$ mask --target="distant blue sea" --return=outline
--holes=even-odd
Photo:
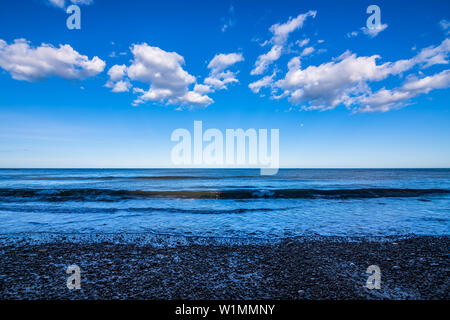
[[[322,235],[330,236],[446,235],[450,235],[450,169],[282,169],[276,176],[259,176],[259,170],[247,169],[72,169],[1,169],[0,174],[0,232],[3,236],[32,233],[147,233],[191,236],[281,238],[285,237]]]

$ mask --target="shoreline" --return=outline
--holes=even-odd
[[[256,245],[261,244],[273,245],[283,242],[303,242],[318,241],[341,242],[385,242],[394,241],[402,239],[421,238],[446,238],[450,239],[450,235],[434,234],[409,234],[365,235],[328,235],[312,234],[293,236],[268,237],[248,236],[228,236],[206,235],[182,234],[151,232],[75,232],[55,232],[51,233],[47,232],[21,232],[17,233],[0,233],[0,246],[12,245],[20,243],[41,244],[60,242],[87,243],[104,243],[127,244],[145,245],[169,247],[194,244],[205,245],[209,244],[214,245]]]
[[[274,241],[239,242],[205,238],[199,239],[157,235],[152,235],[140,240],[113,235],[109,238],[101,237],[96,241],[68,235],[53,235],[44,240],[37,241],[25,234],[21,240],[3,235],[0,239],[0,299],[149,299],[153,300],[180,299],[221,300],[249,299],[450,299],[448,278],[450,271],[450,236],[393,236],[380,238],[306,237],[299,239],[282,239]],[[81,290],[70,291],[66,286],[67,277],[66,268],[74,263],[81,268]],[[370,290],[364,287],[367,279],[366,268],[371,265],[378,265],[381,270],[381,290]]]

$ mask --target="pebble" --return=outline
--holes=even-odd
[[[0,300],[23,299],[147,299],[162,300],[175,299],[212,300],[245,298],[259,300],[281,297],[291,299],[448,299],[448,288],[444,285],[448,281],[449,261],[445,257],[450,250],[450,236],[396,239],[397,247],[375,240],[338,241],[328,238],[303,239],[299,241],[290,240],[288,245],[282,241],[274,243],[250,243],[228,245],[211,240],[190,244],[180,241],[180,246],[165,245],[164,241],[156,239],[154,243],[141,243],[83,242],[61,241],[62,236],[47,243],[30,242],[26,243],[0,244],[0,275],[1,281]],[[368,276],[364,271],[368,266],[377,263],[389,272],[382,274],[382,280],[386,285],[381,291],[362,290]],[[73,263],[81,267],[82,291],[69,291],[66,286],[66,266]],[[399,270],[418,270],[405,276]],[[396,261],[388,263],[383,267],[383,261]],[[179,263],[174,263],[174,259],[179,259]]]

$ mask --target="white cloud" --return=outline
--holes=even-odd
[[[192,104],[201,106],[205,106],[213,102],[209,97],[203,96],[197,93],[195,95],[189,92],[189,85],[195,83],[196,78],[183,69],[184,62],[184,58],[175,52],[168,52],[156,47],[145,44],[133,45],[131,49],[134,59],[131,65],[126,69],[128,78],[133,81],[138,81],[150,84],[150,88],[146,91],[137,88],[133,92],[141,94],[133,103],[138,104],[148,101],[156,101],[168,104]]]
[[[202,84],[196,84],[194,87],[194,92],[201,94],[209,93],[213,91],[210,86]]]
[[[407,81],[400,87],[392,90],[388,90],[384,88],[374,93],[369,93],[355,99],[355,103],[358,103],[359,107],[355,108],[355,112],[384,112],[402,107],[411,99],[421,94],[427,93],[432,90],[450,88],[450,70],[446,70],[437,74],[418,79],[419,78],[412,78]]]
[[[127,67],[124,65],[114,65],[114,66],[110,68],[108,72],[109,80],[106,84],[105,86],[109,88],[112,88],[112,92],[127,92],[131,89],[131,84],[129,80],[127,79],[123,80],[127,73]]]
[[[289,70],[284,79],[277,81],[275,85],[284,91],[290,92],[290,101],[296,104],[307,101],[312,105],[321,107],[325,105],[332,107],[344,102],[346,94],[343,92],[353,87],[355,83],[372,80],[381,80],[385,75],[382,70],[385,67],[376,65],[376,60],[379,56],[363,57],[358,57],[347,52],[335,61],[330,62],[317,66],[310,66],[305,69],[301,69],[299,59],[292,59],[289,64]]]
[[[339,105],[356,108],[355,104],[367,103],[372,95],[368,83],[383,80],[390,76],[400,75],[416,66],[424,69],[437,64],[444,65],[449,63],[448,56],[450,49],[450,39],[446,39],[440,45],[424,48],[415,56],[410,59],[406,59],[380,64],[376,62],[381,58],[377,55],[369,56],[358,56],[348,51],[331,61],[316,66],[312,65],[302,69],[300,57],[292,58],[288,64],[288,71],[283,79],[273,82],[273,77],[266,77],[252,84],[250,89],[257,94],[262,87],[268,86],[272,87],[272,98],[277,99],[287,97],[292,104],[302,105],[303,109],[314,110],[323,110],[332,109]],[[412,96],[404,91],[413,91],[417,93],[425,92],[421,90],[411,90],[413,83],[419,84],[431,80],[437,81],[441,78],[426,78],[420,82],[408,82],[401,91],[387,92],[379,91],[377,101],[383,101],[383,99],[396,99],[403,101]],[[371,109],[382,110],[371,105]],[[437,84],[432,88],[438,88]],[[448,76],[444,74],[440,76]]]
[[[214,102],[211,98],[206,95],[201,95],[203,94],[193,91],[189,91],[185,93],[185,94],[180,100],[184,103],[200,106],[207,106]]]
[[[238,81],[235,76],[236,74],[227,69],[236,63],[244,60],[243,56],[237,53],[223,54],[218,54],[212,59],[208,65],[210,71],[209,75],[202,84],[197,83],[195,77],[182,68],[185,63],[184,58],[176,52],[168,52],[156,47],[150,46],[145,43],[132,45],[131,50],[134,58],[130,66],[122,65],[115,65],[108,70],[109,80],[105,86],[111,88],[113,92],[123,92],[128,91],[132,87],[131,82],[142,82],[150,85],[149,89],[134,88],[132,92],[139,95],[134,101],[132,105],[137,105],[149,101],[153,101],[173,105],[189,105],[205,107],[214,102],[207,94],[222,89],[226,89],[228,84]],[[193,90],[190,89],[193,84]]]
[[[403,86],[404,91],[405,90],[423,93],[427,93],[434,89],[441,89],[446,88],[450,86],[450,70],[445,70],[441,72],[432,76],[428,76],[420,79],[416,78],[409,79]]]
[[[137,80],[143,82],[150,83],[156,88],[168,88],[173,91],[184,90],[188,84],[195,83],[195,77],[191,75],[183,69],[182,65],[184,65],[184,58],[175,52],[168,52],[156,47],[149,46],[146,43],[138,45],[133,45],[131,49],[134,56],[134,60],[130,67],[128,67],[128,75],[131,80]]]
[[[311,54],[315,51],[314,47],[308,47],[304,48],[301,54],[301,56],[306,56]]]
[[[304,14],[300,14],[295,18],[290,18],[286,23],[280,24],[275,24],[270,27],[270,30],[272,34],[272,38],[269,42],[272,44],[270,51],[265,54],[260,55],[255,63],[254,69],[251,71],[251,75],[258,75],[263,74],[270,64],[279,59],[282,53],[282,50],[285,45],[288,38],[289,34],[298,29],[303,27],[305,20],[310,16],[314,18],[316,15],[316,11],[309,11]],[[264,42],[264,45],[268,43],[268,42]]]
[[[266,76],[261,79],[249,84],[249,88],[255,93],[259,93],[259,91],[264,87],[268,87],[272,85],[273,79],[275,75],[275,72],[271,75]]]
[[[34,48],[30,46],[30,42],[24,39],[17,39],[11,45],[0,39],[0,67],[9,72],[13,78],[17,80],[33,81],[42,80],[54,76],[60,77],[66,79],[82,79],[94,76],[102,72],[105,67],[105,62],[96,56],[91,59],[84,55],[80,54],[69,45],[60,45],[58,49],[48,44],[41,44],[41,46]]]
[[[65,5],[65,0],[48,0],[49,3],[60,8],[63,8]]]
[[[286,23],[280,24],[275,24],[270,27],[270,30],[273,34],[272,43],[277,44],[284,44],[287,40],[289,34],[298,29],[302,28],[303,24],[307,17],[312,16],[314,19],[316,15],[316,11],[309,11],[305,14],[300,14],[295,18],[290,18]]]
[[[212,70],[213,73],[217,73],[220,72],[236,63],[244,60],[242,54],[234,53],[230,53],[232,54],[218,54],[212,59],[208,65],[208,68]]]
[[[112,89],[111,91],[114,92],[128,92],[132,86],[129,80],[120,80],[116,82],[110,82],[109,80],[105,86]]]
[[[387,24],[381,24],[376,27],[372,28],[362,27],[361,29],[362,33],[363,33],[371,38],[372,38],[376,37],[379,33],[385,30],[388,26]],[[359,35],[359,32],[357,31],[348,32],[346,36],[349,38],[355,37]]]
[[[218,90],[227,89],[227,85],[233,83],[238,83],[238,81],[236,77],[234,72],[228,71],[224,72],[223,72],[211,75],[205,79],[204,84],[209,86],[210,88],[214,90]]]
[[[267,68],[272,63],[280,58],[282,50],[282,46],[276,45],[274,45],[269,52],[258,57],[254,68],[251,72],[251,75],[259,75],[263,73]]]
[[[297,40],[296,43],[296,45],[297,43],[299,47],[303,47],[307,45],[310,41],[310,39],[308,38],[306,39],[305,39],[301,41]]]
[[[373,28],[362,27],[361,29],[363,32],[365,34],[372,38],[376,37],[379,33],[385,30],[388,26],[387,24],[381,24]]]
[[[225,70],[239,62],[244,61],[243,55],[239,53],[230,53],[228,54],[218,54],[212,59],[208,65],[208,68],[211,70],[209,75],[204,81],[204,85],[209,87],[210,92],[211,91],[227,89],[227,86],[232,83],[237,83],[239,82],[236,77],[236,73],[229,70]],[[203,91],[207,89],[201,87],[197,87]]]
[[[67,5],[71,3],[73,4],[80,5],[89,5],[93,4],[94,0],[68,0],[66,3],[66,0],[47,0],[50,4],[60,8],[65,8],[67,2]]]
[[[115,65],[109,69],[108,74],[110,78],[111,81],[117,81],[123,79],[126,74],[127,70],[127,67],[124,65]]]
[[[414,60],[417,63],[423,63],[425,68],[438,64],[447,64],[449,63],[448,59],[448,55],[450,50],[450,39],[445,39],[439,46],[435,47],[431,46],[424,49],[418,54]]]

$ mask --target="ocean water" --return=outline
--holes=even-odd
[[[450,235],[450,169],[316,169],[282,169],[276,176],[259,176],[259,170],[246,169],[81,169],[2,169],[0,173],[0,235],[5,236],[23,234],[52,234],[61,233],[90,234],[141,233],[242,238],[275,238],[322,235],[327,236],[446,235]]]

